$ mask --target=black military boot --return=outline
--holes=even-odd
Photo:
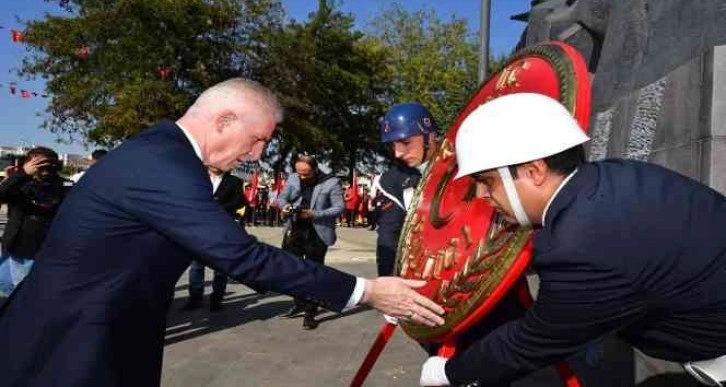
[[[305,311],[303,322],[303,328],[307,330],[312,330],[317,328],[319,324],[315,319],[316,314],[317,316],[317,306],[308,306]]]
[[[303,320],[303,328],[306,330],[312,330],[317,328],[319,324],[315,319],[314,315],[306,313]]]

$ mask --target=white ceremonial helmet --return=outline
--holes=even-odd
[[[589,140],[571,113],[558,101],[545,95],[532,93],[517,93],[499,97],[476,108],[462,123],[456,137],[455,145],[458,168],[457,178],[483,171],[545,158],[584,143]]]
[[[545,95],[532,93],[516,93],[497,98],[478,107],[464,119],[456,136],[455,145],[458,168],[457,178],[488,170],[497,169],[501,177],[513,211],[519,223],[525,227],[531,224],[523,209],[514,185],[508,166],[545,158],[586,142],[590,139],[583,131],[571,113],[558,101]]]

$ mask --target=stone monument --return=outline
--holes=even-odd
[[[726,194],[726,0],[540,0],[532,2],[531,12],[513,17],[528,23],[519,47],[550,40],[564,41],[576,47],[585,57],[592,75],[593,103],[589,158],[594,160],[610,157],[625,157],[657,163],[700,181]]]

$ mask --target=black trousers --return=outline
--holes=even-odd
[[[323,264],[328,247],[320,238],[311,223],[306,222],[301,224],[293,224],[285,233],[282,244],[283,249],[301,258]],[[295,306],[305,307],[305,313],[314,315],[317,311],[317,305],[313,303],[309,303],[299,299],[295,299]]]

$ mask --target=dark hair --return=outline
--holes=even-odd
[[[49,148],[40,146],[29,150],[22,159],[20,166],[24,166],[26,162],[33,158],[37,156],[45,157],[49,159],[49,165],[43,168],[51,171],[52,172],[59,172],[62,168],[62,164],[57,153],[53,150]]]
[[[577,167],[585,162],[585,153],[582,145],[578,145],[564,151],[545,158],[543,160],[550,170],[561,175],[566,176],[573,172]],[[510,172],[514,178],[517,178],[517,173],[516,166],[510,166]]]
[[[317,170],[318,166],[317,162],[314,157],[305,153],[304,153],[296,155],[298,156],[293,160],[293,167],[298,163],[302,162],[308,164],[313,170]]]
[[[91,155],[92,160],[97,161],[108,153],[108,151],[104,149],[97,149],[92,152]]]
[[[59,160],[58,154],[53,150],[49,148],[40,146],[31,149],[26,153],[24,162],[35,156],[43,156],[55,160]]]

